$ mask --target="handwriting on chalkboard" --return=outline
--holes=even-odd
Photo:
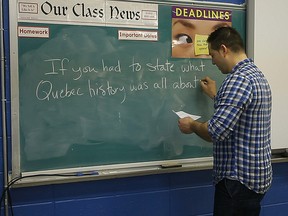
[[[115,60],[113,64],[102,59],[99,63],[99,65],[92,65],[76,66],[71,64],[73,61],[67,58],[53,58],[44,60],[44,64],[48,64],[48,71],[44,71],[42,78],[38,83],[35,91],[36,98],[40,101],[45,101],[58,100],[66,98],[79,97],[87,96],[91,98],[99,97],[103,98],[117,95],[121,104],[125,102],[129,91],[130,93],[157,89],[177,89],[181,90],[186,89],[192,89],[196,88],[201,78],[197,74],[187,80],[182,79],[185,73],[192,72],[203,72],[205,68],[205,64],[201,61],[194,65],[191,61],[178,65],[176,65],[168,60],[161,60],[157,58],[152,62],[147,62],[143,63],[137,62],[134,57],[126,67],[122,66],[120,60]],[[118,78],[116,74],[130,73],[134,74],[139,73],[143,70],[151,76],[155,76],[155,79],[144,80],[144,78],[136,81],[131,79],[125,82],[116,82]],[[170,80],[169,77],[169,73],[178,73],[176,79]],[[106,75],[113,73],[113,80],[106,79]],[[53,81],[48,78],[53,76]],[[57,81],[57,85],[53,83]]]

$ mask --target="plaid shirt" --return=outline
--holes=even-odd
[[[272,179],[271,152],[270,139],[270,129],[272,97],[270,88],[268,83],[261,71],[257,68],[251,59],[245,59],[237,64],[223,82],[215,98],[214,104],[215,112],[208,124],[208,130],[213,142],[214,169],[213,167],[214,182],[216,183],[225,178],[237,180],[244,184],[250,189],[258,193],[264,193],[269,189]]]

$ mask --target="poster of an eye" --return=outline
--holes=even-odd
[[[172,24],[171,28],[172,36],[172,58],[210,58],[209,53],[207,41],[208,36],[219,27],[232,26],[232,11],[228,10],[224,10],[204,8],[200,8],[177,6],[172,6]]]

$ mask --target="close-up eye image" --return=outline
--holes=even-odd
[[[220,27],[227,26],[231,26],[233,23],[221,20],[208,20],[189,18],[185,18],[179,17],[181,18],[172,18],[171,31],[171,40],[172,45],[171,56],[173,58],[212,58],[209,54],[208,47],[206,40],[210,33],[214,31]]]
[[[173,37],[172,46],[187,44],[193,43],[193,39],[188,35],[186,34],[178,34],[174,39]]]

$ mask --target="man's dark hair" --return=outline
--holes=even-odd
[[[234,28],[230,27],[221,27],[219,28],[210,34],[207,40],[213,50],[219,50],[222,44],[234,52],[244,51],[245,50],[243,41],[240,35]]]

